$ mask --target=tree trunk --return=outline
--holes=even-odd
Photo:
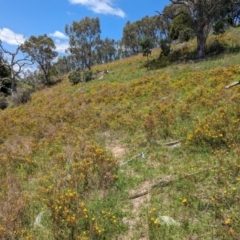
[[[43,71],[45,84],[48,85],[52,84],[51,83],[50,75],[49,70],[50,72],[49,68],[45,68],[44,66],[40,65]]]
[[[15,82],[14,79],[11,79],[11,93],[12,97],[17,91],[16,90]]]
[[[11,93],[12,97],[17,91],[16,92],[15,78],[13,71],[13,69],[11,69]]]
[[[204,36],[198,35],[197,38],[197,59],[204,59],[205,55],[205,54],[206,38]]]
[[[207,33],[204,25],[198,23],[198,22],[196,23],[195,24],[195,31],[197,39],[197,53],[196,58],[199,59],[204,59],[205,55],[205,51],[207,35],[209,33]]]
[[[87,63],[85,63],[88,69],[91,70],[91,65]]]

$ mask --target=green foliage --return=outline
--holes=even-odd
[[[206,47],[206,53],[208,56],[212,55],[216,55],[224,52],[227,48],[226,44],[222,43],[217,39],[215,39],[211,41],[210,40],[207,46]]]
[[[52,60],[56,58],[58,54],[55,50],[56,48],[53,40],[45,34],[37,37],[33,36],[30,37],[29,40],[25,41],[23,45],[21,45],[21,48],[22,52],[26,53],[31,57],[33,61],[37,62],[39,65],[39,67],[42,72],[44,79],[43,77],[43,81],[46,85],[51,83],[51,78]]]
[[[106,69],[110,72],[104,79],[79,86],[70,84],[67,75],[63,75],[61,83],[34,93],[30,102],[0,112],[0,233],[1,239],[49,239],[115,239],[119,238],[134,239],[148,238],[153,240],[166,239],[240,239],[239,204],[240,184],[239,137],[240,123],[239,119],[240,113],[239,104],[240,100],[239,85],[226,90],[225,85],[238,80],[240,75],[239,62],[240,52],[218,56],[207,61],[174,62],[169,66],[149,70],[143,67],[144,61],[140,55],[97,66],[93,71]],[[225,42],[227,48],[240,44],[239,29],[234,29],[217,37],[221,43]],[[173,49],[178,49],[182,57],[196,47],[196,42],[192,40],[187,43],[171,45]],[[178,225],[166,225],[166,218],[175,220]],[[159,49],[152,51],[152,58],[157,59],[159,53]],[[216,40],[216,36],[210,36],[207,43]],[[128,198],[138,194],[143,194],[141,198]],[[140,200],[145,201],[139,205]]]
[[[223,34],[225,31],[225,21],[221,19],[218,20],[213,23],[213,31],[214,31],[213,33],[217,35],[219,34]]]
[[[171,47],[169,43],[168,39],[161,39],[160,41],[161,55],[166,56],[168,56],[170,52],[171,48],[170,50]]]
[[[151,48],[159,46],[158,45],[158,44],[161,34],[165,31],[161,29],[163,28],[162,20],[157,16],[150,17],[146,16],[140,20],[133,22],[127,21],[127,22],[124,27],[123,32],[123,36],[121,41],[124,47],[124,55],[126,56],[130,56],[134,54],[139,53],[141,50],[142,45],[144,40],[150,41],[150,43],[145,42],[150,46],[148,46],[149,50],[146,49],[146,53],[150,51]]]
[[[122,41],[124,45],[125,47],[126,45],[127,50],[125,50],[126,52],[126,56],[127,56],[138,53],[139,51],[138,33],[138,26],[136,22],[132,23],[129,21],[127,21],[123,29],[123,34]]]
[[[100,40],[100,42],[98,46],[95,48],[97,49],[96,60],[95,58],[96,63],[105,63],[113,61],[116,57],[117,49],[116,50],[115,45],[116,43],[114,39],[105,38],[104,40]]]
[[[2,94],[3,92],[5,96],[11,95],[11,82],[10,78],[6,77],[8,78],[6,78],[3,80],[0,79],[0,84],[2,85],[0,91]]]
[[[192,38],[193,34],[194,34],[193,23],[191,18],[187,13],[185,14],[180,14],[176,17],[173,20],[171,24],[170,31],[169,35],[171,39],[176,40],[178,39],[180,42],[184,42],[187,41]]]
[[[81,75],[79,71],[75,70],[73,71],[72,71],[68,74],[68,78],[70,82],[74,84],[79,84],[77,83],[81,82]]]
[[[2,110],[8,107],[8,103],[7,99],[3,93],[0,93],[0,109],[2,109]]]
[[[65,27],[65,31],[66,33],[69,37],[69,49],[70,53],[74,56],[77,67],[82,68],[86,68],[86,67],[90,70],[93,64],[94,60],[94,53],[100,41],[100,32],[101,34],[100,23],[99,18],[92,18],[86,17],[78,21],[73,21],[71,26],[67,25]]]
[[[21,87],[18,87],[16,93],[12,96],[11,101],[14,104],[12,105],[17,105],[26,103],[31,100],[31,95],[33,92],[34,91],[32,87],[28,85],[21,85]]]
[[[190,0],[183,1],[177,0],[172,0],[170,1],[174,4],[180,4],[184,6],[188,13],[192,21],[193,25],[194,33],[197,38],[197,53],[196,58],[199,59],[203,59],[205,56],[205,48],[206,40],[210,30],[210,25],[211,27],[212,23],[219,15],[225,5],[225,0],[207,1],[197,1],[193,2]]]
[[[92,80],[92,70],[88,70],[84,72],[84,80],[87,82]]]
[[[193,39],[193,30],[190,28],[186,28],[182,30],[179,32],[179,41],[182,42],[186,42],[190,40],[192,37]]]
[[[8,90],[10,90],[11,94],[14,94],[16,91],[16,81],[20,79],[20,74],[23,73],[23,68],[32,63],[28,55],[21,58],[18,57],[19,52],[22,48],[22,45],[18,45],[16,48],[15,52],[11,52],[4,48],[2,44],[2,42],[0,39],[0,65],[4,65],[7,70],[9,75],[1,80],[1,84],[0,82],[1,87],[4,87],[5,91],[4,89],[6,95],[8,94]],[[7,86],[3,84],[7,81],[11,82],[9,83],[10,87],[7,87]],[[8,60],[7,61],[3,59],[3,52]]]
[[[10,75],[9,69],[8,68],[7,69],[5,65],[1,64],[1,60],[0,63],[0,78],[3,78],[11,76]]]
[[[58,74],[60,75],[68,73],[73,70],[76,69],[76,63],[74,61],[74,57],[73,55],[69,55],[67,56],[59,57],[57,61],[54,65],[55,68]]]
[[[139,44],[140,44],[140,45],[142,48],[143,56],[147,56],[148,58],[148,55],[151,55],[151,49],[153,46],[153,45],[150,39],[148,38],[144,38],[146,39],[142,39]]]

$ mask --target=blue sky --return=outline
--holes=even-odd
[[[54,40],[58,53],[63,53],[68,45],[68,38],[65,33],[65,24],[71,25],[73,21],[79,21],[87,16],[93,18],[99,17],[100,21],[101,31],[102,31],[101,38],[103,39],[107,37],[117,40],[121,39],[123,29],[127,21],[133,22],[142,18],[147,15],[152,16],[156,14],[155,11],[161,12],[166,5],[170,4],[169,0],[117,0],[0,0],[0,37],[6,49],[10,51],[23,41],[33,35],[36,36],[46,34]]]

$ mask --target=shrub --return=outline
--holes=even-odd
[[[71,83],[74,84],[79,84],[77,83],[81,82],[81,75],[79,71],[73,70],[75,71],[71,71],[68,75],[68,78]]]
[[[214,55],[219,54],[225,51],[226,49],[226,44],[225,44],[221,42],[217,39],[213,42],[210,42],[206,47],[206,54],[209,54]]]
[[[224,20],[220,20],[222,19],[215,21],[213,25],[213,32],[215,35],[222,34],[225,32],[225,24]]]
[[[142,47],[143,56],[147,56],[148,58],[148,55],[151,55],[151,49],[153,46],[153,45],[150,39],[146,38],[144,40],[143,38],[140,42],[140,46]]]
[[[87,70],[89,71],[85,71],[84,74],[84,78],[87,83],[89,81],[92,80],[92,70]]]
[[[31,100],[31,95],[33,91],[34,90],[30,87],[28,86],[24,86],[22,87],[17,89],[17,91],[12,97],[12,101],[14,105],[24,104],[25,103]]]
[[[190,28],[186,28],[180,31],[179,32],[179,41],[182,42],[186,42],[190,40],[194,35],[194,33],[192,29]]]
[[[2,110],[8,107],[8,103],[6,97],[0,95],[0,109],[2,109]]]
[[[161,54],[161,55],[168,56],[170,52],[170,45],[167,39],[161,39],[160,43],[160,47],[162,51]]]

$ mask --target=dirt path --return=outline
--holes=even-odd
[[[129,213],[130,211],[131,216],[123,218],[123,220],[129,227],[128,232],[124,236],[120,236],[116,239],[123,240],[148,240],[148,217],[143,218],[141,215],[141,209],[149,207],[150,194],[134,199],[129,200],[129,204],[125,211]],[[120,166],[126,161],[125,157],[128,150],[121,144],[119,140],[114,138],[109,132],[105,132],[103,135],[107,144],[106,146],[109,151],[111,151],[114,156],[118,161]],[[130,191],[129,195],[133,195],[134,193],[141,192],[145,190],[149,190],[151,185],[149,181],[145,181],[138,187],[140,188],[133,190],[135,191]]]

